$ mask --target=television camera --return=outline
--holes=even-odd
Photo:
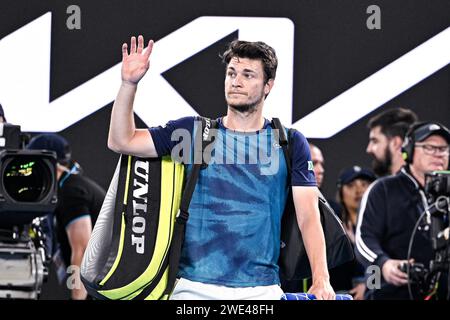
[[[8,124],[0,124],[0,299],[37,299],[41,292],[41,288],[48,275],[48,265],[51,257],[51,253],[48,247],[48,238],[45,230],[46,216],[55,210],[57,202],[56,157],[55,152],[24,149],[28,136],[21,132],[20,126]]]
[[[425,174],[425,192],[428,206],[418,220],[411,237],[408,252],[408,261],[410,260],[412,245],[416,231],[420,229],[428,233],[434,257],[427,266],[422,263],[408,263],[402,266],[401,270],[408,274],[408,287],[410,298],[413,299],[412,285],[415,285],[418,290],[419,295],[425,299],[430,298],[437,293],[438,285],[441,278],[448,277],[447,292],[447,300],[449,299],[450,289],[450,277],[448,279],[450,263],[450,241],[449,237],[450,199],[450,171],[434,171]]]

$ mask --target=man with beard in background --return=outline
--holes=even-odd
[[[370,288],[366,293],[366,298],[378,300],[397,299],[424,299],[423,293],[419,289],[418,282],[408,276],[404,266],[409,262],[415,262],[429,267],[434,255],[432,242],[426,228],[419,227],[418,219],[429,206],[425,189],[425,176],[427,172],[449,170],[449,158],[450,130],[438,122],[421,122],[413,125],[406,134],[405,143],[402,148],[406,164],[394,175],[383,177],[372,183],[363,196],[359,213],[355,239],[356,245],[355,253],[358,260],[364,267],[377,266],[381,272],[382,278],[379,286]],[[446,297],[447,281],[445,271],[440,276],[440,281],[433,286],[434,290],[426,290],[427,300],[435,296],[439,298]],[[411,283],[411,292],[409,292],[407,283]],[[414,238],[411,237],[416,230],[422,230],[415,234]],[[410,247],[412,239],[414,240],[414,246]]]
[[[369,133],[369,141],[366,152],[373,157],[372,167],[375,173],[379,176],[391,175],[397,173],[405,163],[402,157],[401,148],[406,133],[409,127],[414,123],[418,121],[418,117],[412,110],[404,108],[398,108],[385,111],[371,118],[368,123]]]

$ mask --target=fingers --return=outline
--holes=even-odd
[[[146,57],[148,59],[151,53],[153,48],[154,42],[153,40],[149,40],[148,45],[144,54]]]
[[[395,276],[395,277],[400,279],[407,280],[408,278],[408,274],[400,270],[402,263],[407,263],[407,261],[398,261],[398,263],[393,264],[391,272],[391,275]]]
[[[316,298],[318,300],[334,300],[335,298],[335,293],[328,280],[320,279],[319,277],[319,280],[315,280],[315,281],[308,291],[308,293],[313,294]]]
[[[393,273],[396,277],[400,279],[407,280],[408,278],[408,277],[407,273],[403,273],[403,272],[399,270],[395,270]]]
[[[131,42],[130,55],[136,52],[136,37],[133,36],[131,39]]]
[[[355,294],[355,295],[353,299],[356,300],[364,300],[364,294],[362,293],[359,293]]]
[[[142,53],[144,44],[144,39],[142,35],[139,35],[138,38],[138,40],[137,53],[140,54]]]
[[[123,59],[127,57],[128,56],[127,47],[128,49],[127,44],[128,43],[123,43],[122,47],[122,51]]]
[[[397,260],[389,259],[383,266],[383,275],[386,281],[396,286],[400,286],[404,285],[408,283],[408,277],[407,273],[402,272],[400,269],[401,264],[407,262],[406,260]]]
[[[330,291],[332,292],[327,292],[327,300],[334,300],[336,299],[336,295],[334,291]]]
[[[399,286],[404,285],[408,283],[408,275],[405,273],[404,273],[397,268],[393,268],[389,275],[390,281],[393,284],[397,286]]]
[[[316,300],[335,300],[335,295],[334,293],[326,292],[321,292],[320,294],[316,294]]]
[[[408,282],[408,280],[393,274],[391,277],[390,281],[393,285],[398,286],[406,285]]]
[[[333,290],[317,289],[319,290],[309,290],[308,293],[312,294],[315,296],[315,300],[334,300],[335,298],[335,294]]]
[[[149,40],[148,45],[144,53],[144,37],[140,34],[137,39],[137,44],[136,42],[136,38],[135,36],[131,37],[131,42],[130,51],[128,54],[128,46],[125,42],[122,46],[122,52],[123,58],[133,54],[135,53],[140,54],[144,54],[144,56],[148,59],[151,53],[153,48],[154,42],[153,40]]]

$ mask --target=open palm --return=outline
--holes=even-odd
[[[129,54],[127,43],[122,44],[122,67],[121,72],[122,76],[122,80],[130,83],[137,84],[142,78],[145,74],[149,68],[150,63],[149,58],[154,44],[153,39],[149,41],[147,48],[144,53],[144,39],[142,35],[139,35],[138,40],[137,47],[136,44],[136,38],[133,36],[131,39],[131,45]]]

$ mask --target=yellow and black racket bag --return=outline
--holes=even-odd
[[[101,299],[164,299],[167,293],[169,251],[174,229],[175,221],[180,204],[184,172],[183,164],[173,162],[170,157],[146,159],[122,155],[106,196],[83,259],[81,270],[82,281],[90,296]]]
[[[175,284],[187,220],[189,216],[188,209],[200,171],[207,166],[203,158],[202,150],[211,142],[210,129],[217,126],[216,120],[201,118],[201,129],[196,131],[195,141],[202,141],[200,150],[195,151],[201,160],[199,164],[194,164],[184,186],[184,164],[172,161],[170,156],[159,158],[142,158],[126,155],[121,156],[95,225],[81,264],[81,279],[90,296],[99,299],[136,299],[163,300],[169,297]]]

